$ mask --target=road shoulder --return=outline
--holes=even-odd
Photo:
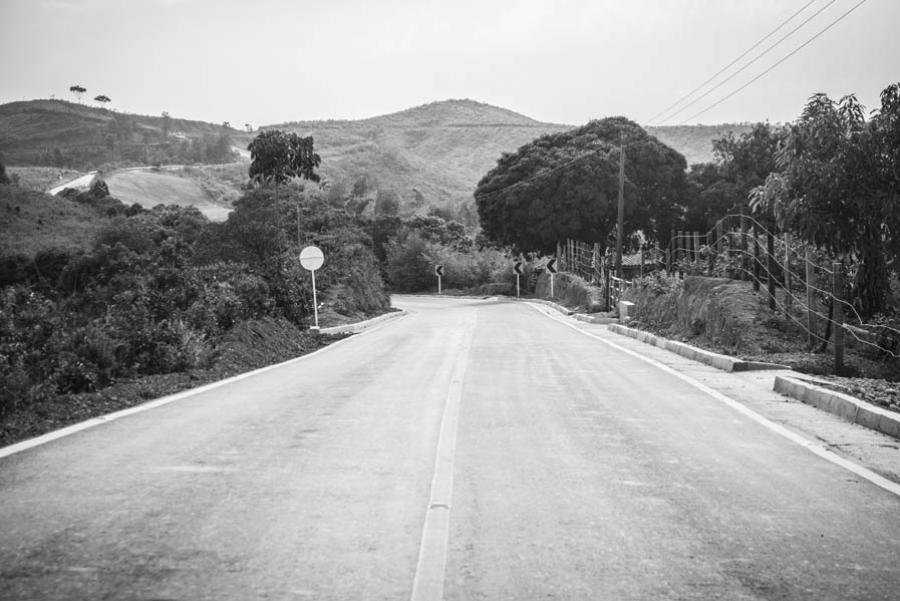
[[[613,333],[607,324],[592,324],[564,316],[544,306],[532,305],[539,312],[609,343],[649,358],[744,406],[768,420],[818,444],[846,460],[856,463],[895,483],[900,483],[900,442],[892,437],[840,418],[799,401],[785,396],[774,390],[775,374],[784,375],[785,370],[728,372],[632,338]],[[602,360],[602,354],[598,353],[598,360]]]

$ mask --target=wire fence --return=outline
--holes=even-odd
[[[842,371],[845,335],[883,356],[900,358],[900,330],[887,324],[865,321],[849,299],[848,270],[842,262],[833,260],[816,248],[796,241],[788,233],[776,233],[748,214],[731,214],[722,218],[707,232],[673,231],[666,250],[642,248],[639,253],[623,257],[623,279],[613,275],[614,259],[598,245],[569,240],[558,246],[558,255],[561,269],[605,288],[608,307],[616,307],[626,288],[640,285],[644,274],[660,270],[673,277],[701,275],[749,281],[755,290],[765,292],[770,310],[783,314],[804,332],[810,350],[819,345],[823,351],[830,340],[835,351],[835,370]]]

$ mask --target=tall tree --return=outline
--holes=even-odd
[[[314,152],[313,137],[301,137],[294,133],[286,133],[279,130],[267,130],[258,134],[248,146],[251,156],[251,164],[249,170],[249,178],[259,183],[274,183],[276,186],[293,178],[299,178],[316,182],[321,180],[315,169],[321,162],[320,156]]]
[[[69,91],[74,93],[80,104],[82,94],[88,90],[82,86],[78,84],[69,87]]]
[[[625,147],[625,199],[626,203],[625,226],[628,231],[643,230],[648,237],[666,236],[680,216],[680,205],[686,187],[684,157],[648,134],[637,124],[622,116],[595,121],[571,131],[543,136],[500,158],[497,165],[481,179],[474,194],[479,218],[485,235],[496,242],[512,245],[523,251],[552,251],[560,239],[571,238],[605,244],[616,223],[620,145]]]

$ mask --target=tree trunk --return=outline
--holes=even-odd
[[[871,221],[866,224],[864,234],[861,238],[860,257],[860,262],[853,285],[856,300],[862,316],[867,317],[885,310],[886,302],[886,293],[889,288],[889,277],[883,247],[880,225],[876,222]]]

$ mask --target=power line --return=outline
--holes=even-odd
[[[646,123],[651,123],[694,94],[744,57],[783,27],[795,17],[817,0],[811,0],[802,7],[737,57],[718,71],[712,76],[685,95],[649,119]]]
[[[782,37],[733,73],[707,91],[679,109],[667,117],[662,121],[668,121],[695,104],[731,80],[779,45],[784,41],[833,4],[837,0],[830,0],[828,3],[803,21],[797,26]]]
[[[828,25],[817,33],[812,37],[758,75],[727,95],[711,105],[688,118],[678,125],[685,125],[690,121],[716,107],[732,97],[777,67],[788,59],[827,31],[850,14],[868,0],[860,0],[858,3],[842,14]]]

